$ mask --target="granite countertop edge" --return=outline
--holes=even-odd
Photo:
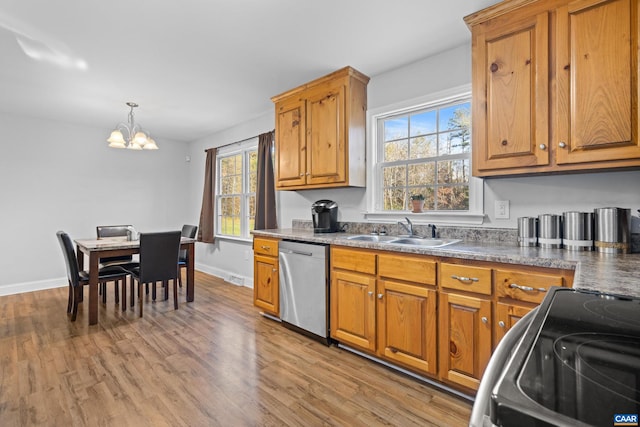
[[[575,270],[573,288],[625,296],[640,297],[640,254],[608,254],[586,251],[571,251],[564,249],[547,249],[536,247],[523,247],[495,242],[464,241],[440,248],[388,245],[383,243],[349,240],[350,233],[315,233],[311,230],[303,229],[270,229],[252,231],[253,236],[258,236],[307,242],[408,253],[520,265],[561,269]]]

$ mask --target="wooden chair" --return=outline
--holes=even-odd
[[[185,249],[181,249],[179,254],[178,267],[178,283],[181,288],[182,286],[182,281],[181,279],[182,275],[181,271],[187,267],[188,257],[188,251]],[[193,225],[188,225],[184,224],[182,228],[181,235],[183,237],[192,238],[196,237],[198,227]]]
[[[71,320],[76,321],[78,306],[82,299],[82,294],[83,286],[89,284],[89,273],[85,271],[79,271],[76,253],[71,240],[67,233],[59,230],[56,234],[63,253],[66,267],[69,286],[69,291],[67,313],[71,313]],[[99,286],[103,286],[110,281],[126,280],[126,276],[130,273],[120,267],[115,266],[113,267],[104,267],[99,270],[98,274]],[[123,306],[125,302],[123,297]]]
[[[126,270],[131,274],[132,280],[132,294],[133,292],[133,284],[137,279],[138,283],[138,297],[140,318],[143,314],[143,303],[142,284],[154,283],[160,281],[165,285],[165,300],[168,299],[168,282],[173,279],[174,308],[178,310],[177,292],[178,260],[180,247],[181,231],[168,231],[170,232],[140,233],[140,261],[139,266]]]

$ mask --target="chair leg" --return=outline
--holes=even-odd
[[[122,294],[121,301],[122,299],[121,309],[124,313],[126,310],[127,305],[126,292],[126,279],[127,278],[123,279],[122,288]]]
[[[182,270],[180,267],[178,270],[178,283],[180,288],[182,288],[182,280],[181,275],[182,277]]]
[[[143,301],[144,299],[142,291],[142,282],[139,281],[138,284],[139,304],[139,317],[143,317]]]
[[[101,291],[102,299],[103,304],[106,304],[107,300],[106,289],[106,282],[103,282],[99,284],[99,286]]]
[[[123,280],[123,284],[124,283],[124,279],[117,279],[116,281],[115,279],[114,292],[115,303],[118,304],[119,304],[119,286],[120,280]]]
[[[134,307],[135,303],[135,279],[132,277],[130,285],[130,307]]]
[[[68,301],[67,312],[68,314],[71,313],[74,299],[74,290],[72,284],[71,286],[71,282],[69,282],[69,290]]]
[[[166,280],[162,282],[164,290],[164,299],[165,301],[168,300],[169,296],[169,282],[170,281]]]
[[[83,288],[79,287],[75,287],[77,288],[74,288],[74,298],[72,312],[71,317],[71,321],[75,321],[77,317],[78,306],[79,302],[79,296],[80,290]]]
[[[156,289],[156,282],[153,282],[152,287],[152,300],[155,301],[156,299],[157,292]],[[147,291],[148,289],[148,283],[147,285]]]
[[[178,305],[177,286],[177,281],[175,278],[173,281],[173,286],[174,304],[174,309],[178,310]]]

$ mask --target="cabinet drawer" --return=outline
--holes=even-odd
[[[524,271],[496,270],[496,292],[498,297],[502,298],[506,297],[534,303],[540,303],[546,294],[547,290],[552,286],[564,286],[564,277],[560,275],[547,274],[535,272]]]
[[[486,295],[492,295],[491,278],[491,269],[481,267],[442,263],[441,268],[440,286],[449,289],[454,289]]]
[[[254,254],[273,256],[278,256],[278,240],[258,237],[255,237],[253,244]]]
[[[374,253],[357,250],[331,247],[331,264],[332,268],[336,268],[369,274],[373,275],[376,274],[376,256]]]
[[[407,256],[405,255],[400,256],[384,254],[380,254],[378,261],[378,272],[381,277],[432,285],[436,285],[436,262],[428,258]]]

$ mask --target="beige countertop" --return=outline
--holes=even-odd
[[[640,254],[605,254],[596,252],[570,251],[563,249],[544,249],[536,247],[522,247],[497,243],[486,243],[474,241],[465,241],[438,248],[392,245],[378,243],[348,240],[350,233],[314,233],[310,230],[302,229],[273,229],[269,230],[256,230],[251,233],[255,236],[260,236],[319,243],[418,254],[522,265],[575,270],[574,283],[573,287],[576,288],[614,294],[640,297]]]

